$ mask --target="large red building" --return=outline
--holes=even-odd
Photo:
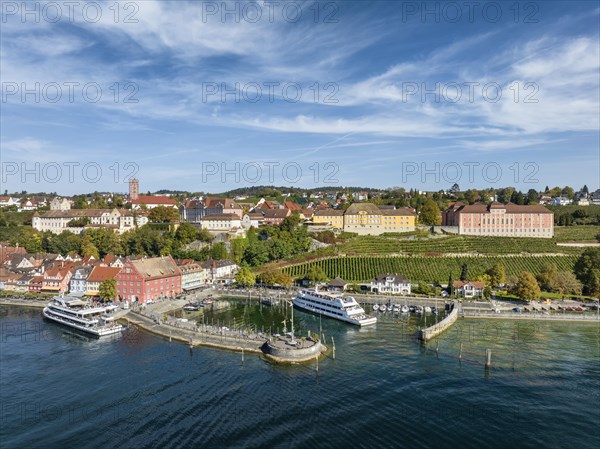
[[[493,236],[538,237],[549,238],[553,237],[554,213],[542,205],[529,205],[503,204],[495,202],[488,205],[481,203],[467,205],[457,201],[442,213],[442,226],[458,227],[458,234],[467,235]]]
[[[181,271],[171,256],[148,258],[130,260],[126,261],[122,269],[115,277],[116,281],[117,299],[144,303],[150,300],[155,300],[175,297],[182,292],[181,279]]]

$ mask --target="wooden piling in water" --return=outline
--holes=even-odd
[[[491,363],[492,353],[490,349],[486,349],[486,354],[485,367],[487,368],[491,367]]]
[[[333,335],[331,338],[332,344],[332,349],[333,353],[332,353],[334,361],[336,357],[336,350],[335,343]]]
[[[462,359],[462,352],[463,348],[463,344],[461,341],[459,348],[459,355],[458,357],[461,362]]]

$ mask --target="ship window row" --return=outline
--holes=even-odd
[[[332,314],[342,316],[344,315],[340,312],[330,310],[326,308],[320,307],[316,305],[312,307],[317,310],[318,310]]]

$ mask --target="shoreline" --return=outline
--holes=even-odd
[[[497,314],[480,314],[468,314],[463,313],[459,313],[459,318],[468,319],[474,318],[479,319],[497,319],[520,320],[528,320],[526,319],[541,321],[545,320],[550,321],[589,323],[600,323],[600,319],[596,318],[583,318],[576,315],[568,315],[564,316],[560,315],[531,315],[526,312],[518,314],[514,313],[507,314],[503,313]],[[12,306],[29,308],[42,309],[48,304],[49,300],[39,301],[41,300],[0,299],[0,306]],[[243,297],[229,294],[225,295],[218,293],[218,299],[234,299],[241,300],[248,299],[247,296]],[[448,301],[435,298],[422,298],[424,303],[430,302],[433,305],[440,306],[439,301]],[[364,304],[371,304],[371,301],[367,302],[365,300]],[[372,300],[373,304],[378,301]],[[155,326],[158,324],[152,322]],[[125,318],[126,316],[120,317]],[[169,337],[168,333],[166,336]]]

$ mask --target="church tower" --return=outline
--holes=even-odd
[[[135,178],[131,178],[129,181],[129,199],[130,201],[137,200],[139,197],[139,180]]]

